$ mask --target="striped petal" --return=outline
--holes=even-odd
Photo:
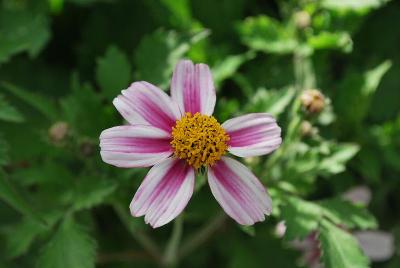
[[[264,214],[270,215],[272,208],[272,202],[264,187],[259,181],[251,172],[251,171],[238,161],[228,157],[224,157],[208,170],[208,181],[212,192],[214,196],[226,213],[240,224],[245,225],[251,225],[257,222],[265,220]]]
[[[171,133],[171,128],[175,125],[176,120],[181,117],[178,107],[165,92],[149,83],[145,82],[135,82],[127,90],[122,90],[122,94],[115,98],[113,102],[114,105],[124,118],[131,124],[142,124],[151,125]]]
[[[176,65],[172,79],[171,86],[171,94],[172,98],[179,106],[182,113],[189,112],[193,114],[197,112],[207,115],[212,115],[216,100],[216,95],[212,75],[208,66],[204,64],[198,64],[194,65],[190,60],[182,60]]]
[[[281,136],[281,130],[276,121],[271,115],[264,113],[252,113],[228,120],[221,125],[227,132],[230,137],[228,151],[236,156],[243,157],[258,156],[267,154],[273,151],[279,147],[282,141]]]
[[[151,166],[160,162],[172,154],[172,149],[170,143],[171,138],[169,134],[159,128],[143,125],[136,125],[132,126],[128,125],[126,126],[119,126],[104,130],[101,134],[100,137],[101,156],[104,162],[111,164],[118,167],[144,167]]]
[[[145,222],[150,224],[154,229],[166,224],[179,215],[186,206],[193,193],[195,176],[193,168],[187,165],[186,162],[175,158],[168,158],[161,163],[151,168],[135,195],[130,205],[131,214],[136,217],[145,215]]]

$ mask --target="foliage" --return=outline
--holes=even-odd
[[[400,33],[392,28],[400,22],[399,1],[377,0],[264,1],[158,0],[140,1],[118,0],[2,0],[0,7],[0,267],[159,267],[301,267],[313,264],[303,260],[294,244],[313,238],[317,246],[316,258],[327,267],[397,267],[400,258],[398,251],[391,261],[377,263],[367,257],[360,248],[352,231],[382,228],[394,234],[398,245],[400,153],[400,90],[400,54],[398,48]],[[274,202],[272,216],[254,226],[239,226],[228,219],[212,197],[204,176],[197,174],[195,194],[182,216],[172,223],[156,230],[150,229],[141,218],[132,218],[129,213],[129,202],[148,169],[118,169],[103,163],[99,155],[98,138],[101,130],[124,123],[111,102],[123,89],[136,80],[146,80],[168,91],[173,67],[181,58],[207,63],[213,72],[217,93],[216,117],[221,122],[231,117],[251,112],[268,112],[275,116],[282,129],[283,145],[269,156],[249,158],[244,160],[267,188]],[[308,89],[318,89],[325,96],[321,113],[312,113],[302,104],[301,95]],[[372,189],[371,204],[354,204],[344,198],[342,193],[359,184]],[[279,224],[285,223],[286,231],[277,236],[274,231]]]

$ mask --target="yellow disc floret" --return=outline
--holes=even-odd
[[[225,131],[214,117],[212,116],[203,115],[199,113],[193,115],[190,113],[185,113],[187,114],[177,121],[175,127],[172,128],[172,139],[171,144],[174,150],[174,154],[181,159],[185,159],[189,165],[193,166],[196,170],[203,166],[211,166],[223,156],[227,149],[227,142],[229,141],[229,137]]]

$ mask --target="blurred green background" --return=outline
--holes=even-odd
[[[400,267],[400,191],[400,2],[380,0],[273,0],[142,0],[1,0],[0,5],[0,267],[78,268],[101,267],[349,267]],[[278,118],[284,141],[280,149],[269,156],[245,159],[246,163],[267,187],[274,203],[273,215],[252,227],[242,227],[226,216],[213,197],[203,176],[198,175],[195,194],[179,220],[154,230],[144,224],[143,218],[132,218],[127,207],[148,169],[119,169],[101,162],[98,137],[102,130],[123,123],[111,100],[133,81],[146,80],[168,91],[173,67],[182,57],[211,66],[217,90],[216,118],[221,122],[231,117],[250,112],[269,112]]]

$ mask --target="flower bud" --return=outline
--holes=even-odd
[[[95,145],[89,141],[84,141],[80,143],[79,148],[80,151],[82,155],[86,157],[91,156],[94,154],[95,150]]]
[[[308,121],[303,121],[300,126],[300,132],[303,137],[307,137],[311,136],[313,132],[313,128],[311,123]]]
[[[324,96],[319,90],[315,89],[308,89],[303,92],[300,98],[302,105],[305,109],[308,112],[314,114],[319,113],[324,109],[325,103],[325,98]]]
[[[311,22],[311,18],[309,14],[305,11],[299,11],[294,14],[294,19],[296,27],[300,29],[304,29],[310,26]]]
[[[68,135],[69,129],[69,125],[65,122],[59,121],[61,122],[57,122],[51,126],[48,132],[49,137],[51,141],[55,143],[59,143],[63,141],[66,137]]]

